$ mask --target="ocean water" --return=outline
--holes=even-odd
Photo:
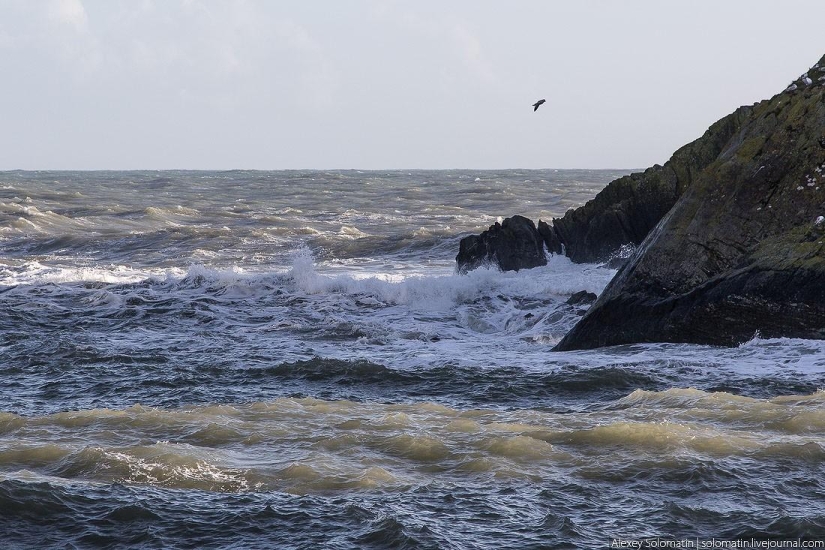
[[[585,311],[564,301],[577,290],[600,292],[616,272],[599,265],[578,265],[553,255],[546,267],[509,274],[483,268],[462,276],[454,272],[459,239],[514,213],[549,220],[590,199],[622,171],[507,171],[63,172],[0,172],[0,543],[7,548],[604,548],[611,538],[825,538],[825,342],[754,337],[736,349],[656,343],[559,354],[550,350]]]

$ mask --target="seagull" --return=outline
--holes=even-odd
[[[545,99],[540,99],[540,100],[533,104],[534,109],[534,113],[544,102],[545,104]]]

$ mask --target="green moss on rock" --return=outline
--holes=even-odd
[[[816,222],[825,211],[825,83],[802,75],[781,93],[750,108],[741,108],[712,126],[701,142],[718,144],[718,153],[704,163],[674,205],[579,323],[556,348],[563,350],[638,342],[662,341],[733,345],[749,338],[757,331],[764,335],[825,339],[825,220]],[[825,55],[809,73],[825,65]]]

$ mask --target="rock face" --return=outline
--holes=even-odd
[[[682,171],[675,185],[685,187],[674,207],[659,222],[576,327],[556,346],[559,351],[628,343],[661,341],[732,345],[751,339],[757,331],[764,337],[825,338],[825,216],[825,179],[825,57],[779,95],[750,107],[744,107],[714,125],[704,137],[687,147],[706,141],[698,151],[686,153],[694,162],[690,171]],[[570,213],[554,225],[564,243],[568,237],[560,221],[578,216]],[[654,210],[666,207],[664,202],[651,201]]]
[[[596,301],[597,295],[593,293],[586,291],[580,291],[573,294],[566,302],[566,304],[571,305],[590,304]]]
[[[573,262],[598,262],[607,260],[624,245],[639,245],[652,229],[675,204],[679,198],[701,172],[718,157],[726,143],[739,131],[742,123],[750,114],[750,108],[743,107],[710,127],[702,137],[676,151],[663,166],[656,165],[641,173],[636,173],[614,180],[593,199],[580,208],[569,210],[562,218],[553,220],[553,228],[567,255]]]
[[[744,107],[714,124],[702,137],[678,150],[663,166],[657,165],[641,173],[636,173],[614,180],[593,199],[581,207],[569,210],[562,218],[553,220],[552,225],[540,220],[536,229],[529,219],[519,216],[507,219],[479,235],[463,238],[457,260],[458,271],[464,273],[481,265],[496,265],[503,270],[525,269],[546,264],[543,253],[536,251],[537,242],[543,241],[547,251],[554,254],[565,254],[575,263],[611,261],[622,247],[639,245],[651,230],[672,207],[701,171],[716,159],[730,139],[740,130],[742,122],[751,115],[751,107]],[[618,261],[616,267],[624,262]]]
[[[496,265],[503,271],[526,269],[546,265],[547,261],[544,249],[544,241],[532,220],[522,216],[514,216],[495,224],[481,234],[465,237],[460,242],[459,252],[456,258],[459,272],[465,273],[482,265]]]

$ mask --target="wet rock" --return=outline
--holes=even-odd
[[[537,230],[548,252],[555,254],[564,254],[577,263],[611,262],[611,268],[617,268],[624,264],[624,258],[617,254],[625,247],[634,247],[640,244],[652,229],[672,207],[701,171],[716,159],[730,139],[740,130],[742,122],[749,116],[750,108],[744,107],[714,124],[703,136],[678,150],[663,166],[657,165],[640,173],[634,173],[611,182],[595,198],[578,208],[569,210],[562,218],[554,219],[551,224],[539,220]],[[457,259],[459,272],[463,273],[484,264],[496,264],[503,270],[516,269],[545,265],[535,252],[533,231],[526,228],[518,233],[526,239],[520,242],[509,237],[502,239],[489,233],[501,233],[492,227],[481,235],[463,238]],[[512,244],[511,251],[496,258],[490,244],[491,239],[498,239]],[[524,225],[526,218],[515,216],[504,221],[519,219],[518,225]],[[524,250],[525,256],[518,259],[516,250]],[[502,251],[504,245],[495,245],[497,251]]]
[[[751,338],[758,332],[763,337],[825,338],[825,225],[815,223],[825,208],[825,150],[818,144],[825,132],[825,82],[810,83],[801,77],[787,90],[754,106],[741,108],[712,127],[725,126],[710,141],[722,144],[716,157],[701,170],[692,174],[688,185],[672,209],[650,233],[583,318],[557,346],[558,350],[580,349],[619,344],[662,341],[725,345],[735,345]]]
[[[596,301],[597,295],[591,292],[585,291],[580,291],[573,294],[566,302],[566,304],[571,305],[575,305],[590,304]]]
[[[627,244],[622,246],[619,250],[615,251],[611,257],[601,266],[604,267],[617,270],[622,268],[629,260],[636,248],[636,247],[631,244]]]
[[[516,215],[492,226],[479,235],[472,235],[461,239],[456,259],[458,272],[463,273],[483,265],[493,265],[504,271],[508,271],[533,268],[547,264],[544,241],[532,220],[522,216]]]
[[[725,146],[741,128],[742,122],[749,116],[750,108],[744,107],[717,122],[708,129],[702,137],[676,151],[664,165],[656,165],[640,173],[634,173],[611,182],[593,199],[581,207],[569,210],[562,218],[553,220],[553,227],[568,257],[574,262],[589,263],[609,261],[625,245],[637,246],[675,204],[679,198],[705,168],[717,159]]]
[[[556,232],[554,227],[543,221],[539,220],[537,227],[537,229],[541,237],[548,252],[555,254],[562,254],[564,250],[563,245]]]

